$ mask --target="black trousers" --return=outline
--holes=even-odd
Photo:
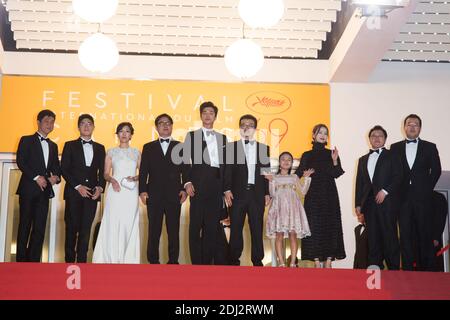
[[[199,198],[197,195],[190,199],[190,213],[189,236],[189,243],[191,262],[195,265],[202,264],[209,265],[213,264],[215,255],[217,239],[218,227],[220,217],[220,213],[223,205],[223,200],[222,195],[219,193],[206,198]]]
[[[65,238],[65,263],[83,263],[87,262],[87,256],[92,224],[95,217],[98,202],[90,199],[81,197],[77,195],[66,199],[65,216],[66,231]]]
[[[414,261],[417,265],[417,270],[428,271],[435,271],[435,266],[434,247],[433,247],[431,218],[432,214],[431,197],[429,200],[417,199],[411,194],[401,206],[399,219],[400,235],[400,241],[402,261],[402,269],[407,270],[414,270]]]
[[[49,205],[49,197],[45,192],[41,192],[40,194],[33,197],[25,197],[20,194],[19,199],[20,213],[17,240],[16,262],[40,262],[42,253],[43,244],[45,236],[46,227]]]
[[[231,265],[240,265],[240,259],[243,249],[243,229],[246,216],[247,214],[251,236],[251,259],[254,266],[263,266],[262,261],[264,257],[263,236],[264,201],[257,201],[255,192],[252,190],[247,190],[242,198],[234,198],[230,216],[231,227],[230,240],[230,245]]]
[[[162,231],[163,216],[165,215],[166,227],[168,238],[168,249],[169,259],[168,264],[178,264],[179,252],[180,213],[181,205],[176,203],[170,203],[166,201],[153,201],[151,202],[147,202],[147,211],[149,223],[148,229],[149,233],[147,251],[147,258],[150,264],[159,264],[159,248],[160,238]]]
[[[365,217],[368,235],[368,265],[378,265],[382,270],[384,267],[383,261],[384,259],[389,270],[399,270],[400,266],[400,253],[399,242],[397,232],[397,214],[389,205],[389,200],[385,199],[384,203],[380,205],[376,204],[374,196],[369,196],[365,205],[363,212]]]

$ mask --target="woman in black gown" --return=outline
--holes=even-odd
[[[322,263],[324,267],[331,268],[331,262],[337,259],[344,259],[346,256],[344,247],[340,205],[335,180],[344,173],[340,161],[337,149],[331,150],[325,148],[328,140],[328,129],[326,125],[322,124],[317,124],[313,130],[313,149],[303,153],[296,173],[300,178],[303,174],[303,171],[314,168],[315,172],[312,176],[310,188],[306,196],[304,205],[311,231],[311,236],[301,240],[301,252],[303,260],[311,260],[315,262],[315,266],[320,268]]]

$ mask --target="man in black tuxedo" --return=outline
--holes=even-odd
[[[63,150],[61,161],[62,174],[66,182],[64,193],[64,199],[66,200],[65,213],[65,222],[66,226],[65,241],[65,261],[68,263],[85,263],[87,260],[87,254],[92,224],[97,210],[97,205],[100,199],[106,183],[104,177],[105,150],[104,146],[92,140],[92,135],[94,128],[94,120],[92,116],[88,114],[81,114],[78,119],[78,127],[80,134],[80,138],[65,143]]]
[[[242,116],[239,122],[241,139],[227,145],[227,159],[225,171],[225,199],[226,203],[231,209],[230,220],[231,224],[230,245],[231,265],[240,265],[240,259],[243,249],[243,229],[246,215],[248,215],[251,237],[251,259],[254,266],[263,266],[262,261],[264,257],[263,238],[263,220],[265,207],[269,204],[270,200],[268,180],[264,178],[263,173],[270,171],[270,165],[269,146],[255,141],[254,136],[257,125],[257,119],[253,116],[248,114]]]
[[[189,242],[191,260],[192,264],[212,264],[214,260],[216,241],[219,223],[223,206],[223,191],[225,149],[227,141],[226,136],[213,130],[213,126],[218,114],[218,108],[211,102],[205,102],[200,105],[200,115],[202,122],[202,128],[187,133],[183,146],[183,161],[186,167],[185,180],[184,186],[187,193],[190,197],[190,209]]]
[[[23,136],[20,140],[17,152],[16,159],[17,165],[22,173],[17,192],[19,196],[20,214],[17,239],[17,247],[16,262],[40,262],[45,234],[49,205],[49,199],[54,197],[53,185],[60,182],[60,165],[58,157],[58,146],[47,137],[53,130],[56,116],[51,110],[41,110],[37,117],[37,122],[38,130],[35,134],[28,136]]]
[[[419,256],[417,260],[417,270],[434,271],[434,251],[432,237],[432,192],[441,174],[441,165],[438,151],[435,144],[426,141],[419,138],[422,122],[419,116],[412,114],[406,117],[404,121],[404,128],[407,139],[398,142],[391,145],[391,151],[397,155],[401,160],[403,167],[403,178],[400,191],[401,205],[399,220],[402,267],[405,270],[413,270],[414,254],[414,243],[416,243]]]
[[[172,139],[173,120],[167,113],[156,116],[155,125],[160,138],[144,145],[142,153],[142,158],[139,173],[139,189],[141,201],[147,205],[147,209],[149,224],[148,229],[149,231],[147,253],[147,258],[150,264],[159,264],[159,245],[162,228],[163,217],[165,216],[166,225],[168,237],[168,247],[169,259],[168,264],[178,264],[179,252],[179,243],[180,221],[181,204],[186,200],[187,196],[182,183],[182,175],[183,165],[174,163],[171,156],[173,148],[181,142]]]
[[[399,243],[397,233],[397,218],[399,202],[398,195],[400,186],[402,179],[402,170],[400,159],[390,151],[385,149],[384,145],[387,137],[387,131],[382,127],[378,125],[369,130],[369,140],[372,148],[369,153],[359,158],[356,182],[355,199],[355,211],[357,215],[363,214],[367,224],[369,249],[368,260],[368,265],[376,265],[383,269],[383,260],[385,260],[389,270],[399,270],[400,266],[400,254]]]

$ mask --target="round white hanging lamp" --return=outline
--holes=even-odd
[[[101,33],[97,33],[86,38],[80,46],[78,53],[79,59],[84,68],[92,72],[97,72],[104,73],[110,71],[118,63],[119,57],[118,49],[114,41]]]
[[[101,23],[105,21],[114,15],[117,9],[118,5],[118,0],[72,0],[73,9],[74,13],[83,19],[89,22],[97,23]]]
[[[264,55],[260,46],[254,42],[248,39],[240,39],[235,42],[227,48],[224,58],[226,66],[230,73],[237,77],[242,79],[251,77],[255,75],[262,67],[264,63]]]
[[[238,7],[238,11],[241,18],[246,24],[252,28],[269,28],[275,26],[279,22],[282,17],[284,13],[284,5],[283,0],[240,0]]]

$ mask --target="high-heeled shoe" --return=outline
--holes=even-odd
[[[285,263],[282,263],[277,266],[279,267],[286,267]]]
[[[297,266],[295,263],[294,264],[290,264],[291,269],[292,268],[296,268]]]

